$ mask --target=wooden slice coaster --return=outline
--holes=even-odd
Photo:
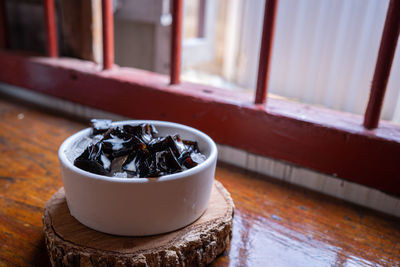
[[[229,193],[219,182],[215,180],[210,202],[206,211],[199,219],[190,225],[179,230],[170,233],[146,237],[125,237],[106,234],[87,228],[71,216],[66,202],[64,188],[59,189],[46,204],[43,217],[44,233],[47,247],[52,265],[57,266],[165,266],[181,266],[204,265],[210,263],[229,246],[232,234],[232,224],[234,205]]]

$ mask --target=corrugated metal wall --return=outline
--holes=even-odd
[[[272,63],[269,86],[271,93],[295,99],[307,103],[321,105],[335,109],[359,114],[363,114],[366,106],[378,50],[389,0],[279,0]],[[237,82],[243,86],[250,88],[255,88],[258,59],[259,42],[261,34],[264,0],[246,0],[242,10],[243,25],[241,30],[240,51],[238,57]],[[382,114],[382,119],[389,120],[395,119],[400,123],[400,50],[398,45]]]

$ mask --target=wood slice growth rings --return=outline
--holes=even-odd
[[[129,237],[117,236],[101,233],[86,227],[71,216],[66,201],[63,187],[47,202],[44,209],[43,222],[45,239],[51,262],[53,266],[182,266],[205,265],[210,263],[229,246],[232,235],[232,224],[234,205],[229,193],[219,182],[215,180],[208,208],[204,214],[196,221],[190,225],[176,231],[164,234],[146,237]]]

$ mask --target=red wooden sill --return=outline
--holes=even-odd
[[[14,53],[0,51],[0,81],[104,110],[139,119],[152,119],[167,120],[187,124],[206,132],[217,142],[239,148],[254,153],[272,157],[347,179],[351,181],[380,189],[393,194],[400,195],[400,128],[390,123],[381,123],[380,128],[370,131],[362,127],[362,117],[283,100],[269,99],[267,111],[263,105],[252,105],[252,96],[233,93],[229,91],[208,86],[185,83],[169,86],[169,80],[167,76],[140,70],[116,67],[111,70],[101,71],[101,67],[93,63],[74,59],[55,59],[40,57],[29,57]]]

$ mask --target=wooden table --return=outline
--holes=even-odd
[[[224,164],[218,164],[216,176],[232,194],[236,207],[231,248],[222,255],[214,262],[215,266],[295,266],[376,266],[400,266],[400,219],[389,216],[310,191],[276,181],[270,178],[252,173]],[[44,266],[49,265],[42,232],[42,213],[45,202],[62,186],[57,156],[58,147],[66,137],[87,126],[82,123],[67,118],[53,112],[46,111],[0,96],[0,265],[27,265]]]

